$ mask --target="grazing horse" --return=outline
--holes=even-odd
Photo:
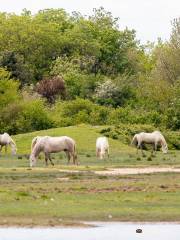
[[[140,148],[143,155],[143,151],[142,148],[145,143],[154,145],[154,152],[158,151],[157,150],[158,145],[160,145],[162,148],[163,153],[167,153],[168,151],[168,147],[165,139],[163,135],[159,131],[155,131],[151,133],[140,132],[142,133],[136,134],[135,134],[132,140],[131,144],[133,144],[137,146],[137,153],[139,148]]]
[[[3,145],[5,148],[5,152],[7,155],[7,148],[9,144],[11,147],[12,156],[13,155],[15,155],[17,150],[15,142],[13,140],[8,133],[3,133],[5,134],[0,134],[0,152],[1,152]]]
[[[97,137],[96,144],[96,156],[100,158],[101,159],[105,158],[106,152],[109,158],[109,146],[108,139],[105,137],[99,137],[98,139]]]
[[[40,152],[44,152],[45,156],[46,165],[48,164],[48,160],[50,160],[51,164],[54,165],[50,156],[50,153],[56,153],[62,151],[64,151],[66,154],[68,158],[68,164],[70,161],[72,156],[73,162],[74,164],[78,164],[77,159],[76,149],[76,145],[75,141],[71,138],[66,136],[56,137],[52,137],[48,136],[40,137],[38,136],[32,140],[30,160],[30,165],[31,167],[35,166],[36,162],[36,159],[40,153]]]

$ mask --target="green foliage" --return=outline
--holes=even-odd
[[[109,111],[109,109],[104,107],[99,106],[95,104],[88,100],[78,98],[75,100],[63,102],[57,102],[54,109],[52,114],[53,118],[56,123],[57,126],[65,126],[74,125],[82,123],[96,124],[100,125],[105,123],[107,122],[107,118]]]
[[[42,129],[53,126],[53,121],[59,126],[67,126],[82,123],[87,123],[95,125],[127,123],[134,124],[150,124],[176,130],[180,128],[179,98],[180,90],[180,30],[180,19],[175,19],[172,24],[172,31],[170,40],[164,43],[160,41],[156,44],[149,43],[142,47],[136,39],[135,31],[127,29],[120,30],[118,26],[118,19],[113,17],[111,13],[102,8],[94,9],[91,16],[85,17],[75,11],[71,16],[64,9],[44,9],[34,15],[24,8],[21,15],[0,13],[0,108],[1,128],[11,132],[30,131],[37,129]],[[64,79],[66,98],[63,91],[62,99],[68,101],[53,103],[60,97],[57,85],[50,92],[51,88],[45,81],[40,95],[46,97],[51,104],[51,110],[42,101],[39,105],[32,98],[28,107],[23,89],[30,88],[34,95],[35,90],[34,86],[43,79],[50,79],[54,76],[59,76]],[[12,115],[7,110],[11,109],[15,116],[11,123],[10,119]],[[63,87],[59,85],[59,91]]]
[[[21,102],[13,103],[8,105],[1,111],[0,116],[0,123],[1,131],[3,132],[7,132],[10,134],[16,134],[22,132],[28,132],[42,129],[46,129],[50,128],[54,126],[52,121],[47,110],[44,105],[43,101],[39,100],[30,100],[32,101],[25,102]]]
[[[20,119],[18,119],[19,123],[20,124],[18,125],[23,127],[20,129],[18,129],[22,132],[32,131],[36,130],[47,129],[53,127],[53,124],[47,111],[44,107],[44,105],[43,101],[39,100],[34,100],[30,102],[26,102],[23,105],[23,110],[21,114]]]
[[[166,113],[165,118],[165,126],[170,129],[175,130],[176,130],[180,129],[180,104],[176,104],[178,105],[169,108]]]
[[[3,68],[0,68],[0,107],[1,109],[6,106],[6,105],[16,101],[19,99],[19,95],[18,91],[19,87],[19,82],[14,80],[10,78],[10,73]]]
[[[21,116],[23,109],[23,105],[18,102],[14,103],[12,103],[3,108],[0,113],[0,126],[1,132],[7,132],[10,134],[14,134],[18,133],[22,131],[23,133],[23,125],[19,126],[19,121],[18,121]]]
[[[68,100],[69,99],[75,99],[76,97],[87,98],[92,98],[92,96],[96,87],[97,83],[103,78],[103,76],[91,74],[92,73],[88,73],[89,66],[92,62],[87,60],[83,58],[75,58],[69,59],[66,57],[58,57],[53,63],[51,73],[53,75],[58,75],[62,76],[65,81],[67,92],[66,92]]]
[[[126,108],[122,108],[112,109],[112,110],[109,115],[108,120],[108,124],[117,124],[121,123],[140,124],[152,124],[156,126],[160,126],[162,121],[162,117],[158,112],[154,111],[145,112],[143,109],[133,109],[129,107],[124,107]]]
[[[178,131],[166,131],[165,133],[165,137],[167,140],[169,149],[175,149],[180,150],[180,132]]]
[[[26,64],[24,63],[24,59],[23,55],[18,54],[14,52],[9,51],[5,51],[1,53],[0,60],[0,66],[1,66],[8,69],[7,70],[11,73],[11,77],[20,81],[21,85],[22,86],[28,83],[30,83],[34,80],[33,77],[33,73],[31,72],[31,68]]]

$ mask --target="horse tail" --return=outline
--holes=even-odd
[[[137,145],[138,141],[137,138],[137,134],[135,134],[131,142],[131,145],[134,145],[132,144]]]
[[[77,153],[76,149],[77,151],[76,147],[76,143],[74,141],[74,150],[73,148],[74,152],[74,157],[73,157],[75,162],[77,162]]]

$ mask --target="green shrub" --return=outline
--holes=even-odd
[[[19,122],[19,126],[21,126],[23,127],[19,130],[22,132],[32,131],[46,129],[50,128],[54,126],[52,121],[45,106],[43,101],[38,99],[39,100],[34,100],[23,104],[23,110],[20,117]]]
[[[101,125],[106,123],[109,112],[109,108],[97,105],[91,102],[92,101],[78,98],[76,99],[71,101],[57,102],[53,110],[52,109],[52,114],[53,118],[56,123],[57,126],[65,126],[74,125],[82,123],[86,123],[94,125]]]
[[[0,123],[1,131],[3,132],[7,132],[10,134],[15,134],[23,132],[27,132],[31,131],[47,129],[53,127],[54,125],[53,121],[51,120],[50,115],[45,107],[44,103],[43,101],[38,99],[39,100],[34,100],[27,102],[19,102],[11,104],[7,106],[1,111],[0,116]]]
[[[169,131],[165,132],[165,137],[167,141],[169,149],[176,149],[180,150],[180,131]]]
[[[18,100],[19,98],[19,91],[18,93],[20,83],[19,82],[14,80],[15,79],[11,79],[11,74],[5,69],[0,67],[0,107],[1,109],[7,106],[7,105],[12,103]]]
[[[130,107],[126,107],[124,108],[120,107],[116,109],[112,109],[112,110],[109,115],[107,122],[107,124],[118,124],[122,123],[137,124],[152,124],[156,126],[162,125],[161,124],[162,120],[162,116],[157,112],[156,111],[146,112],[143,110],[131,109]]]
[[[15,134],[19,132],[22,127],[22,125],[20,128],[18,120],[20,117],[22,113],[23,109],[23,105],[21,103],[17,102],[14,103],[10,104],[6,106],[6,107],[1,110],[0,115],[0,126],[1,132],[8,132],[10,134]]]
[[[166,127],[173,130],[177,130],[180,129],[180,101],[178,105],[177,103],[176,106],[174,106],[168,109],[166,113],[164,115],[165,123],[164,123]]]

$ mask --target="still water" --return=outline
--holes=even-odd
[[[180,240],[180,224],[176,223],[126,223],[112,222],[108,223],[100,222],[92,222],[98,227],[90,227],[86,228],[76,227],[78,228],[72,227],[46,228],[0,228],[0,240],[140,240]],[[135,233],[138,228],[142,229],[143,233]]]

